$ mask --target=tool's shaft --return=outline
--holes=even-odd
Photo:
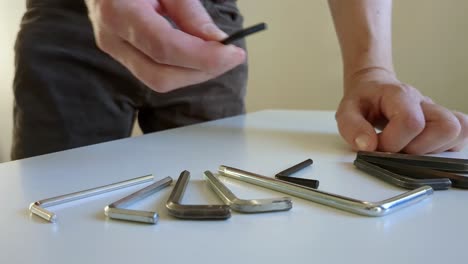
[[[368,202],[346,197],[317,190],[263,176],[234,168],[225,166],[220,166],[219,170],[220,174],[229,177],[264,187],[270,189],[285,193],[315,202],[354,213],[369,216],[383,216],[403,207],[413,204],[422,200],[433,193],[433,189],[429,186],[425,186],[393,197],[380,202]]]

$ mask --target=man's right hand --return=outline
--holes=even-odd
[[[158,92],[165,93],[186,86],[206,81],[216,77],[244,62],[246,58],[245,50],[232,45],[223,45],[218,42],[228,36],[216,26],[199,0],[86,0],[90,19],[92,23],[96,40],[97,46],[125,66],[139,79],[149,87]],[[168,17],[177,25],[178,29],[173,27],[164,16]]]

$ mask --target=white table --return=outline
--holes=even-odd
[[[241,214],[233,212],[232,217],[225,221],[196,221],[178,220],[168,215],[165,204],[172,186],[133,206],[140,209],[156,209],[161,217],[157,226],[106,219],[102,211],[106,205],[146,185],[141,185],[49,208],[59,216],[56,224],[48,223],[37,217],[29,215],[27,208],[30,202],[45,198],[107,184],[151,173],[158,179],[171,175],[175,181],[183,169],[191,171],[192,177],[184,197],[184,203],[200,204],[221,202],[203,180],[203,171],[208,169],[214,171],[222,164],[272,176],[279,171],[308,158],[315,160],[312,166],[297,175],[321,180],[319,189],[364,200],[377,201],[405,191],[374,178],[354,168],[352,162],[355,156],[338,135],[332,112],[308,111],[263,111],[247,115],[61,152],[23,160],[0,164],[0,263],[113,263],[366,263],[467,263],[466,254],[468,243],[468,191],[456,189],[437,192],[429,199],[381,218],[360,216],[293,197],[293,210],[286,212],[258,214]],[[230,179],[222,178],[226,185],[238,196],[246,199],[285,196],[279,193]],[[467,152],[447,154],[468,159]]]

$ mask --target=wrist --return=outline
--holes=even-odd
[[[363,67],[354,71],[344,75],[344,86],[345,92],[350,89],[352,89],[361,83],[366,82],[375,82],[396,83],[400,83],[392,67],[371,66],[369,67]]]

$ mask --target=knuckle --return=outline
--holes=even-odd
[[[402,120],[402,125],[409,131],[415,132],[417,134],[421,133],[424,129],[426,124],[424,118],[422,118],[418,116],[410,114],[411,115],[406,115]]]
[[[443,125],[440,126],[440,133],[446,137],[449,138],[455,138],[459,137],[461,132],[462,132],[462,126],[459,120],[459,119],[454,116],[446,119]]]
[[[461,132],[460,130],[460,135],[463,140],[468,139],[468,116],[462,113],[456,113],[456,115],[459,121]]]

